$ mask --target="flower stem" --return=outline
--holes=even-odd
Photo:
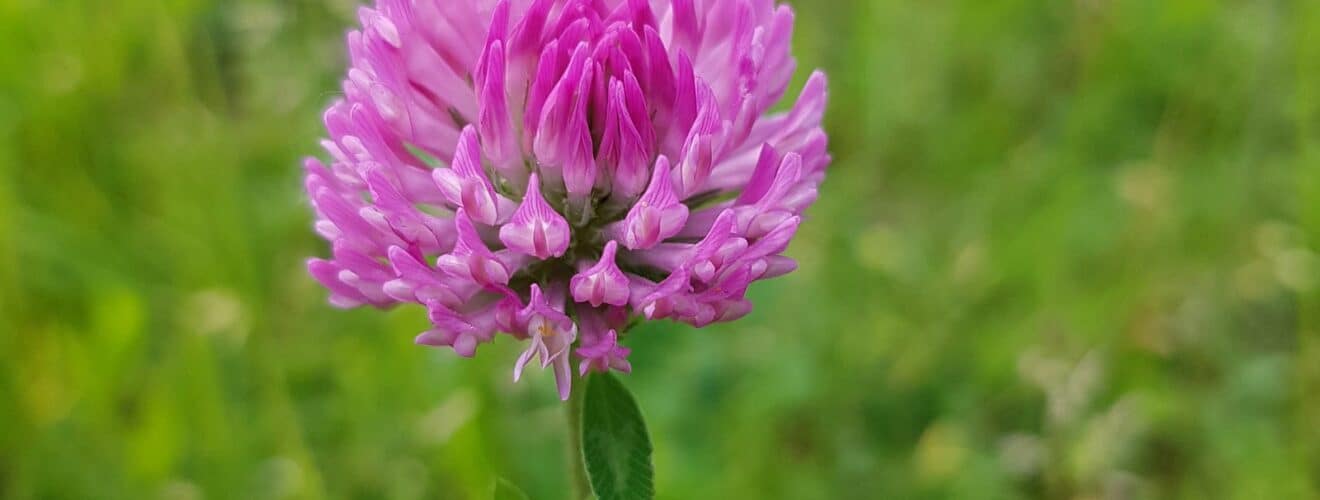
[[[566,438],[572,490],[570,499],[575,500],[593,498],[590,483],[586,473],[581,438],[581,421],[583,401],[585,393],[584,378],[579,377],[575,371],[572,373],[573,387],[569,400],[565,406],[567,433]]]

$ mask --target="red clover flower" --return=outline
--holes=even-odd
[[[814,72],[789,110],[770,112],[786,91],[796,66],[789,49],[795,14],[772,0],[378,0],[376,7],[360,9],[361,29],[347,34],[351,62],[340,99],[325,112],[327,161],[307,159],[305,186],[317,214],[316,230],[331,243],[333,258],[309,260],[309,273],[329,289],[335,306],[419,304],[427,308],[432,328],[416,337],[419,344],[449,347],[464,357],[501,332],[529,342],[513,371],[517,379],[531,360],[553,369],[562,399],[569,396],[574,357],[580,370],[632,370],[619,339],[630,320],[670,318],[699,327],[744,317],[753,308],[744,295],[751,282],[791,273],[796,263],[782,255],[815,197],[830,159],[821,122],[827,92],[824,74]]]

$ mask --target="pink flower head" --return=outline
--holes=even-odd
[[[737,319],[752,311],[745,294],[750,283],[790,273],[796,264],[782,255],[814,199],[830,159],[821,123],[826,93],[825,76],[816,71],[787,112],[769,112],[785,93],[796,66],[790,51],[793,11],[770,0],[378,0],[375,7],[360,9],[361,29],[347,34],[351,64],[343,83],[343,97],[325,111],[327,161],[307,159],[305,187],[317,214],[316,231],[331,242],[332,258],[309,260],[308,271],[327,288],[335,306],[419,304],[427,308],[432,327],[417,337],[419,344],[449,347],[466,357],[501,332],[530,343],[515,365],[516,378],[533,359],[554,372],[562,398],[570,392],[572,357],[580,360],[579,370],[630,370],[627,348],[618,344],[630,317],[669,318],[697,326]]]

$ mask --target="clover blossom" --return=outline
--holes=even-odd
[[[563,399],[569,395],[574,356],[581,370],[632,370],[618,337],[633,318],[672,319],[699,327],[745,316],[753,307],[744,296],[751,282],[791,273],[796,264],[783,255],[830,162],[821,121],[826,95],[825,76],[816,71],[787,111],[770,112],[785,93],[796,66],[789,52],[793,11],[770,0],[379,0],[374,8],[360,9],[361,29],[347,34],[351,65],[343,82],[343,96],[324,113],[329,161],[306,159],[305,187],[317,214],[316,230],[331,243],[332,258],[309,260],[309,273],[329,290],[332,304],[342,307],[420,304],[428,310],[431,328],[417,337],[418,344],[449,347],[466,357],[501,332],[529,342],[515,366],[515,379],[532,360],[553,369]]]

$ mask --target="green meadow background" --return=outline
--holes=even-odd
[[[801,271],[753,288],[756,313],[741,322],[699,330],[667,323],[643,325],[629,338],[636,373],[623,380],[635,392],[652,428],[659,499],[1320,499],[1320,3],[1312,0],[800,0],[795,50],[803,67],[829,71],[832,95],[827,122],[836,162],[791,252]],[[567,499],[563,414],[547,373],[513,385],[510,371],[519,346],[502,339],[473,361],[411,344],[426,319],[418,309],[335,311],[304,271],[303,260],[328,251],[313,234],[299,176],[300,157],[318,153],[320,109],[336,94],[345,59],[342,34],[356,19],[350,0],[0,0],[0,499],[486,499],[497,476],[519,483],[535,499]]]

